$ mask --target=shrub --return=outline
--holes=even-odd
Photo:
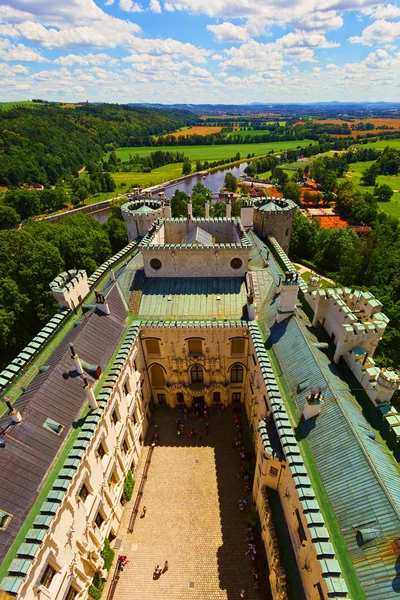
[[[133,478],[131,470],[129,470],[125,479],[124,485],[123,488],[123,494],[127,501],[131,499],[135,482]]]
[[[95,600],[100,600],[104,588],[105,582],[101,577],[99,572],[96,572],[93,579],[92,584],[89,589],[88,592],[89,596]]]
[[[254,504],[250,507],[250,511],[248,517],[248,522],[252,527],[256,527],[259,523],[259,517],[256,505]]]
[[[101,555],[104,561],[104,568],[108,571],[109,571],[112,565],[114,559],[115,553],[113,549],[112,549],[108,540],[109,539],[105,539],[105,541],[103,549],[101,553]]]

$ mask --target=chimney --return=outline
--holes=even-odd
[[[84,388],[86,396],[87,399],[91,409],[95,411],[98,407],[98,406],[94,393],[92,385],[88,382],[87,378],[85,376],[84,381]]]
[[[306,396],[306,400],[303,411],[303,415],[302,415],[305,420],[316,417],[320,413],[322,409],[323,399],[322,394],[323,388],[319,387],[320,388],[313,388],[310,390],[310,394]]]
[[[298,274],[288,270],[285,274],[284,279],[280,281],[277,292],[277,294],[281,285],[280,294],[280,301],[276,317],[276,322],[280,323],[281,322],[293,315],[296,307],[297,297],[299,287],[298,284]]]
[[[192,205],[191,197],[189,195],[188,206],[188,219],[192,219],[193,218]]]
[[[170,201],[171,200],[167,199],[166,198],[164,206],[165,212],[165,218],[171,218],[172,216],[171,206]]]
[[[210,214],[209,215],[210,211],[210,204],[208,199],[207,198],[205,205],[205,217],[208,218],[209,218]]]
[[[71,345],[70,344],[71,356],[72,360],[73,358],[75,369],[78,374],[82,375],[84,371],[83,370],[79,356],[75,353],[74,347]]]
[[[112,270],[110,270],[110,279],[111,281],[115,281],[116,280],[114,271]]]
[[[231,211],[232,205],[231,207],[231,202],[230,198],[228,198],[226,204],[226,218],[231,218]]]
[[[96,291],[95,290],[96,305],[97,309],[109,316],[110,313],[110,309],[108,303],[103,294]]]

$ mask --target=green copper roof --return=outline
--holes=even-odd
[[[222,278],[218,279],[193,277],[191,278],[148,278],[144,286],[139,311],[139,316],[148,319],[210,319],[214,317],[218,319],[242,319],[243,311],[247,298],[244,278]]]

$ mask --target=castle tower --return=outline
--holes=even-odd
[[[288,199],[269,198],[256,201],[254,204],[255,207],[253,220],[254,220],[254,231],[263,238],[268,234],[273,235],[286,254],[288,253],[293,221],[293,217],[297,209],[297,205],[293,201]]]
[[[147,198],[143,198],[128,202],[121,206],[121,212],[126,224],[129,242],[133,241],[139,237],[144,237],[152,225],[154,221],[164,217],[166,209],[163,202]]]
[[[252,229],[253,225],[254,205],[252,199],[246,199],[243,204],[241,208],[240,217],[242,225],[245,230]]]

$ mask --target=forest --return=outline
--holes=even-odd
[[[308,266],[334,279],[338,284],[370,291],[383,305],[383,310],[390,320],[390,324],[377,350],[376,358],[378,365],[398,368],[400,364],[400,221],[396,217],[378,211],[377,200],[382,201],[381,197],[382,189],[389,186],[376,186],[373,193],[364,193],[358,189],[349,181],[338,183],[337,179],[342,169],[341,159],[324,157],[314,161],[312,169],[314,178],[328,189],[335,189],[336,208],[348,218],[359,223],[367,223],[372,229],[369,234],[360,236],[350,227],[331,229],[320,228],[317,220],[309,220],[299,210],[295,215],[289,253],[291,258],[305,260]],[[387,164],[400,166],[400,153],[387,148],[377,160],[382,170]]]
[[[49,284],[55,276],[67,269],[79,267],[85,269],[89,275],[100,265],[128,243],[125,223],[119,218],[117,209],[104,225],[100,225],[90,215],[78,214],[69,216],[56,223],[30,220],[24,228],[0,231],[0,343],[1,349],[0,368],[4,367],[36,334],[58,309],[58,304],[50,291]]]
[[[62,178],[78,175],[78,171],[89,161],[99,161],[106,151],[121,146],[131,146],[137,137],[160,135],[173,131],[183,126],[198,123],[198,117],[189,111],[173,110],[160,110],[141,107],[133,107],[103,104],[99,105],[88,104],[71,108],[45,104],[34,110],[22,107],[0,112],[0,186],[20,186],[24,184],[33,184],[54,185]]]

